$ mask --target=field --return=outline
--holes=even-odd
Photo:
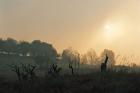
[[[63,75],[55,77],[47,76],[43,78],[39,78],[35,80],[31,81],[20,81],[22,82],[16,81],[12,81],[6,80],[2,78],[0,80],[0,93],[140,93],[140,87],[139,89],[140,83],[140,74],[132,73],[121,73],[109,72],[103,75],[102,74],[97,72],[93,72],[93,73],[85,75]]]
[[[72,75],[70,70],[69,70],[65,64],[60,64],[57,66],[64,67],[60,73],[55,75],[45,74],[45,71],[37,69],[36,72],[38,77],[32,80],[23,80],[19,81],[17,78],[16,74],[9,69],[11,68],[8,68],[7,64],[11,64],[14,62],[21,62],[19,63],[25,62],[34,64],[34,60],[33,62],[32,58],[26,57],[27,58],[19,57],[18,58],[12,57],[1,57],[0,59],[1,63],[0,80],[0,93],[140,93],[140,87],[139,89],[140,83],[140,73],[138,72],[127,72],[122,70],[117,72],[115,71],[110,70],[105,73],[101,73],[100,71],[96,71],[94,67],[90,66],[81,66],[81,68],[79,69],[74,69],[74,75]]]

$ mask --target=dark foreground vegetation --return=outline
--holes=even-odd
[[[0,79],[0,93],[140,93],[140,87],[139,89],[140,83],[140,73],[133,73],[115,72],[109,72],[102,74],[98,72],[92,72],[94,73],[83,75],[60,75],[56,77],[55,76],[51,76],[49,75],[43,78],[37,78],[33,80],[23,81],[9,81],[3,78]]]
[[[115,53],[111,50],[105,49],[99,57],[96,53],[95,50],[91,49],[84,54],[81,54],[77,51],[72,48],[64,49],[62,53],[58,54],[55,48],[50,44],[43,42],[39,40],[35,40],[31,42],[21,41],[17,41],[11,38],[5,40],[0,38],[0,93],[140,93],[140,67],[135,64],[130,64],[128,60],[134,58],[128,58],[123,56],[123,57],[119,55],[115,56]],[[117,67],[116,63],[121,63]],[[127,66],[124,66],[123,63],[127,64]]]

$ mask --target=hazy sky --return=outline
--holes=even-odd
[[[99,52],[105,48],[112,49],[117,53],[126,54],[133,54],[140,55],[140,0],[0,0],[0,37],[5,38],[10,37],[14,38],[18,40],[26,40],[31,41],[35,39],[39,39],[53,44],[58,50],[60,52],[65,48],[71,46],[81,52],[84,52],[90,48],[92,48]]]

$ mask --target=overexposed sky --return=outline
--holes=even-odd
[[[140,0],[0,0],[0,37],[5,38],[10,37],[14,38],[18,40],[24,40],[31,41],[35,39],[39,39],[53,44],[58,50],[60,52],[65,48],[71,46],[79,51],[83,53],[84,52],[91,48],[95,49],[97,52],[101,52],[104,48],[113,49],[116,53],[121,54],[129,54],[140,55]]]

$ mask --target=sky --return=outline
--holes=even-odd
[[[30,41],[38,39],[53,44],[56,49],[61,53],[64,48],[72,47],[82,53],[86,52],[87,50],[91,48],[95,49],[98,53],[105,49],[112,49],[115,53],[120,54],[140,55],[140,0],[0,0],[0,37],[3,38],[11,37],[18,40],[25,40]]]

